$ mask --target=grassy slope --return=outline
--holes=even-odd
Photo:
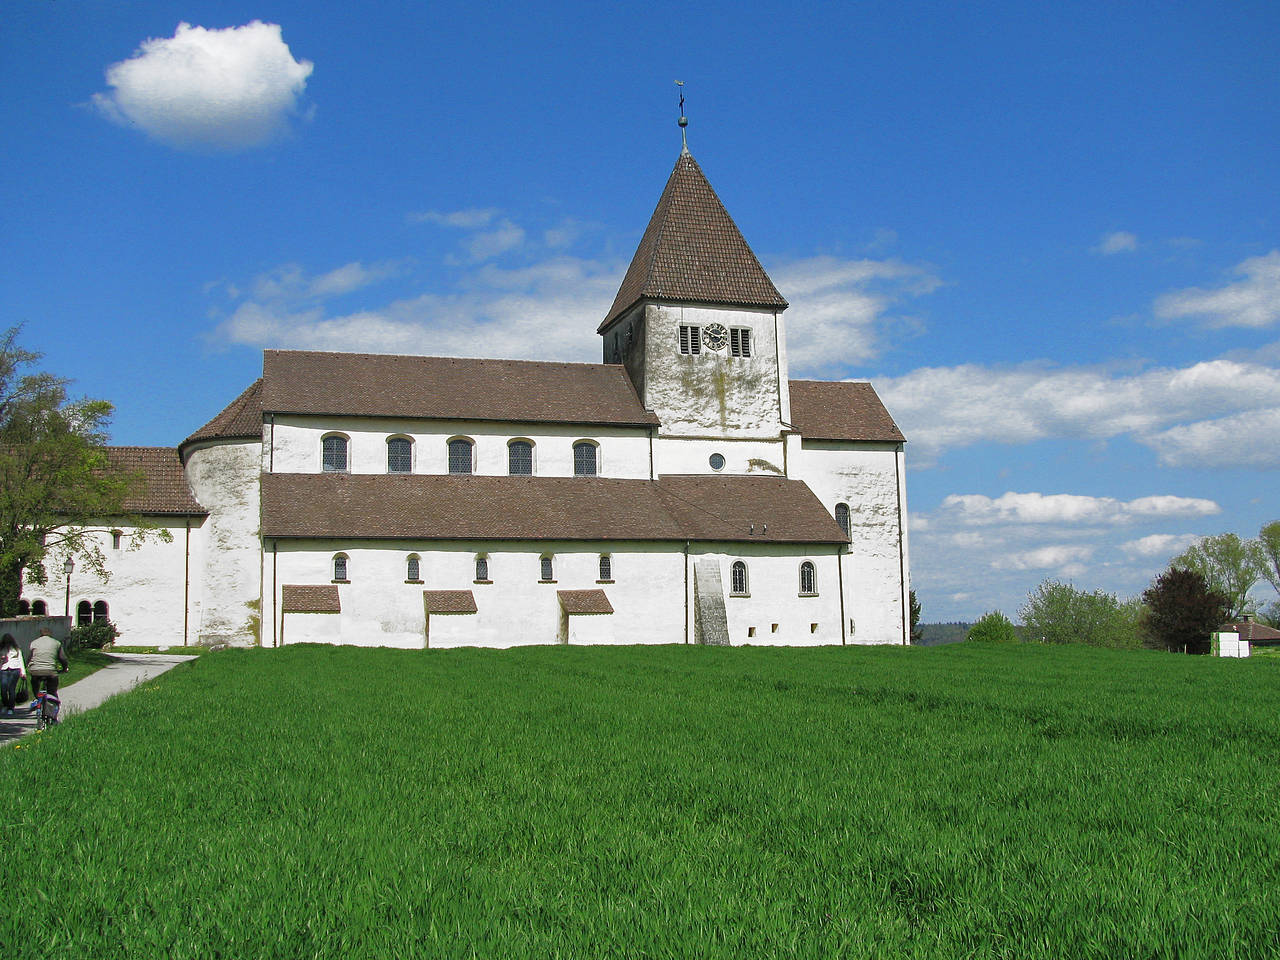
[[[540,648],[510,651],[391,652],[297,648],[206,656],[0,757],[0,790],[25,799],[9,816],[17,837],[7,852],[0,937],[12,956],[654,956],[765,956],[1244,957],[1280,952],[1279,671],[1274,664],[1085,649],[959,646],[931,649]]]

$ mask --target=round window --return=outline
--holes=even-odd
[[[718,471],[722,470],[725,465],[725,459],[720,453],[713,453],[709,459],[709,463],[712,469]]]

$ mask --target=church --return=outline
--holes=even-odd
[[[334,643],[405,648],[563,643],[900,644],[909,642],[908,555],[903,435],[869,383],[790,379],[783,299],[687,148],[681,152],[614,300],[598,327],[603,362],[597,364],[267,350],[260,378],[175,448],[110,447],[112,462],[144,478],[126,509],[172,537],[131,547],[131,525],[104,518],[101,545],[112,575],[105,582],[83,572],[70,579],[68,604],[77,623],[107,617],[119,626],[121,643],[154,645]],[[58,613],[64,597],[53,579],[48,587],[26,587],[24,610]]]

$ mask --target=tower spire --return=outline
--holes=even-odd
[[[680,89],[680,95],[679,99],[680,113],[678,124],[681,129],[682,145],[681,156],[690,155],[687,142],[687,133],[688,119],[684,112],[684,101],[685,101],[683,89],[684,81],[677,80],[675,83]]]

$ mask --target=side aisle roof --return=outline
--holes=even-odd
[[[804,483],[780,477],[669,476],[654,480],[561,477],[494,477],[470,475],[300,474],[263,474],[262,479],[262,532],[264,537],[319,538],[538,540],[631,540],[826,543],[847,543],[845,533]]]
[[[792,425],[800,432],[802,439],[902,443],[905,438],[870,384],[863,382],[790,380],[790,393]]]

